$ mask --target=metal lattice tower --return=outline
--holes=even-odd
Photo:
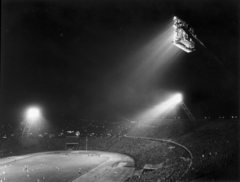
[[[183,109],[189,118],[190,120],[194,121],[195,119],[190,111],[184,103],[182,100],[180,103]]]

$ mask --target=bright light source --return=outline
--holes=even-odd
[[[190,38],[190,34],[195,37],[193,30],[187,23],[180,19],[175,16],[173,18],[174,23],[173,26],[175,30],[174,33],[173,37],[173,41],[172,41],[174,45],[178,47],[188,53],[195,51],[195,42]]]
[[[141,114],[138,119],[141,119],[145,117],[156,118],[163,114],[167,114],[166,113],[171,111],[172,107],[173,108],[182,101],[182,95],[178,93],[174,95],[164,102],[162,102],[156,105],[152,108]]]
[[[182,95],[181,94],[177,94],[173,97],[173,101],[176,103],[180,103],[182,100]]]
[[[34,107],[35,108],[29,108],[27,111],[27,119],[31,120],[31,121],[35,120],[40,117],[40,110],[39,109]]]
[[[182,95],[181,94],[177,94],[175,95],[168,100],[164,102],[164,106],[166,107],[170,107],[169,108],[173,106],[174,106],[182,101]]]

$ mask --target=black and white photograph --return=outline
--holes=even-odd
[[[239,107],[240,15],[240,1],[235,0],[61,0],[1,0],[1,50],[0,117],[0,182],[125,182],[206,181],[233,182],[240,181],[239,124]]]

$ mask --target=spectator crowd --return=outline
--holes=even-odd
[[[233,159],[234,156],[239,153],[238,148],[239,143],[238,130],[238,125],[237,121],[220,120],[222,121],[214,121],[200,125],[196,128],[189,130],[192,126],[177,127],[180,123],[167,124],[147,126],[137,124],[128,131],[128,135],[135,136],[135,138],[133,138],[122,136],[109,136],[103,137],[97,136],[79,137],[79,150],[94,150],[116,152],[125,154],[131,156],[135,161],[136,170],[140,170],[144,168],[145,164],[163,164],[161,168],[139,175],[134,176],[128,179],[127,182],[139,181],[184,181],[191,180],[203,177],[203,176],[216,175],[223,166],[228,166]],[[64,150],[65,148],[66,138],[34,138],[28,145],[24,145],[19,137],[11,137],[13,138],[0,139],[0,157],[4,157],[14,155],[39,151],[60,150]],[[161,141],[156,141],[145,139],[137,138],[142,136],[159,139],[171,139],[187,147],[193,153],[193,159],[189,156],[188,152],[179,146],[172,143]]]

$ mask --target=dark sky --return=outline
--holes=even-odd
[[[239,4],[238,0],[222,1],[214,0],[199,1],[161,1],[157,0],[135,1],[131,0],[119,1],[101,0],[97,1],[85,0],[68,1],[58,0],[20,1],[2,0],[1,34],[1,122],[16,124],[22,120],[24,111],[28,106],[37,105],[41,107],[45,118],[49,121],[55,123],[61,123],[71,120],[77,120],[82,117],[97,119],[113,119],[122,116],[130,117],[156,103],[157,98],[162,98],[169,93],[180,92],[184,94],[184,101],[198,118],[207,115],[228,115],[237,114],[238,100],[239,42]],[[147,56],[151,56],[151,45],[156,49],[156,44],[150,43],[166,29],[172,19],[173,15],[177,15],[193,26],[198,37],[219,59],[224,66],[220,65],[210,54],[199,46],[195,52],[187,54],[183,51],[172,60],[171,64],[166,61],[158,70],[153,71],[154,66],[147,62]],[[141,66],[145,69],[141,72]]]

